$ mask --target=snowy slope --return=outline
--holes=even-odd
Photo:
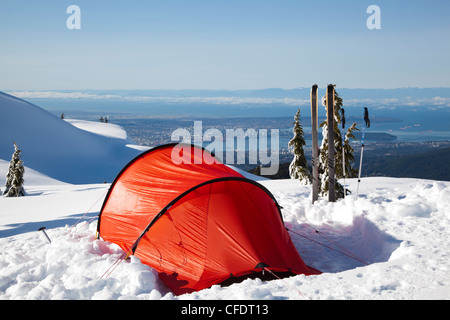
[[[111,182],[123,166],[141,152],[129,147],[130,141],[126,140],[126,135],[113,125],[103,124],[108,134],[101,135],[84,130],[89,122],[75,121],[74,125],[55,116],[39,107],[18,98],[0,92],[0,159],[9,161],[14,150],[12,141],[16,142],[22,151],[22,159],[25,165],[58,180],[73,183],[80,183]]]
[[[127,136],[126,132],[123,128],[118,125],[110,123],[106,123],[89,121],[84,120],[72,119],[63,119],[67,122],[80,129],[97,134],[103,136],[122,139],[126,140]]]

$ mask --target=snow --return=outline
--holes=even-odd
[[[118,125],[109,123],[99,122],[88,121],[75,119],[63,119],[67,122],[80,129],[94,133],[103,136],[122,139],[127,139],[127,134],[125,130]]]
[[[61,183],[50,185],[47,177],[42,176],[43,185],[24,185],[29,196],[20,198],[0,198],[0,247],[0,299],[198,299],[203,300],[234,299],[450,299],[450,278],[449,280],[450,251],[448,206],[450,189],[450,183],[412,179],[366,178],[361,181],[361,197],[351,196],[332,204],[322,199],[312,205],[310,199],[310,187],[299,185],[297,180],[260,180],[272,192],[284,208],[283,213],[286,225],[292,231],[291,236],[305,263],[324,272],[317,276],[298,276],[274,281],[248,280],[224,288],[217,286],[194,293],[175,297],[160,281],[156,272],[135,258],[120,262],[108,277],[101,277],[124,253],[116,245],[96,239],[96,218],[109,184],[96,184],[76,185]],[[342,252],[336,252],[298,235],[297,233]],[[48,242],[42,231],[36,230],[44,225],[52,243]],[[356,180],[349,180],[350,189],[356,188]],[[362,262],[341,253],[357,256]]]
[[[26,132],[32,136],[37,149],[46,142],[38,132],[30,117],[27,126],[21,128],[24,139],[18,142],[22,145],[25,168],[25,185],[26,197],[14,198],[0,197],[0,299],[60,299],[205,300],[283,300],[430,299],[450,299],[450,182],[425,180],[377,177],[363,178],[360,184],[360,196],[348,196],[332,204],[322,197],[315,204],[311,204],[311,187],[298,184],[298,180],[257,180],[270,190],[283,208],[283,216],[292,239],[304,261],[309,265],[322,271],[321,275],[309,276],[300,275],[273,281],[247,280],[227,287],[215,286],[195,293],[174,296],[159,279],[157,273],[134,257],[125,261],[120,260],[123,251],[114,244],[96,239],[97,216],[110,184],[99,181],[80,183],[57,178],[57,174],[67,168],[44,167],[24,157],[33,145],[26,142]],[[91,150],[91,139],[117,139],[107,156],[115,153],[114,148],[122,151],[129,149],[120,128],[72,120],[64,122],[49,119],[48,114],[37,109],[33,121],[53,126],[53,130],[83,137],[82,142],[87,144],[87,151],[81,153],[85,158]],[[12,153],[9,138],[0,136],[0,154],[10,154],[0,160],[0,189],[4,186],[6,170]],[[346,179],[347,187],[355,193],[357,179]],[[4,113],[5,99],[0,95],[0,111]],[[45,227],[51,243],[47,239],[39,227]],[[69,161],[61,152],[59,156]],[[1,125],[5,125],[2,114]]]
[[[22,151],[22,159],[26,165],[52,178],[69,183],[86,183],[111,182],[124,166],[133,158],[139,154],[139,150],[130,147],[131,142],[125,138],[127,133],[113,124],[92,122],[90,125],[83,121],[73,121],[73,124],[63,120],[39,107],[18,98],[0,92],[0,159],[10,161],[13,149],[14,140]],[[97,134],[100,130],[105,132],[101,135]]]

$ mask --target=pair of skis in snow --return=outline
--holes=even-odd
[[[318,87],[315,83],[312,88],[311,93],[311,109],[312,131],[312,200],[313,204],[318,199],[319,183],[319,161],[318,134]],[[330,202],[335,202],[335,166],[334,155],[335,157],[334,143],[328,143],[328,153],[329,193],[328,192]],[[327,124],[328,128],[334,128],[334,85],[328,85],[326,93],[327,115]],[[328,130],[328,141],[334,141],[334,130]]]
[[[335,202],[335,156],[334,143],[329,143],[334,140],[334,85],[327,85],[326,97],[328,138],[328,161],[329,187],[328,198],[329,202]],[[311,93],[311,110],[312,132],[312,203],[318,200],[319,182],[319,161],[318,134],[318,85],[316,84],[312,86]],[[359,194],[359,189],[362,167],[362,161],[364,148],[365,128],[370,128],[370,123],[368,109],[364,107],[364,119],[365,125],[363,126],[362,137],[362,142],[358,181],[357,192],[357,197]],[[344,149],[345,135],[344,130],[341,135],[342,137],[342,160],[344,180],[344,199],[346,194],[345,185],[345,154]],[[341,121],[343,131],[345,127],[345,112],[342,108]]]

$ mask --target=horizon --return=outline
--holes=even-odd
[[[231,90],[221,89],[124,89],[98,90],[93,89],[79,90],[27,90],[5,91],[5,93],[19,98],[37,102],[42,101],[55,101],[68,102],[72,101],[87,102],[100,102],[105,101],[141,104],[146,103],[150,105],[157,103],[162,104],[166,103],[175,104],[193,104],[202,105],[206,104],[219,105],[250,105],[263,108],[271,105],[296,106],[301,107],[310,105],[310,87],[301,87],[293,89],[272,88]],[[335,88],[344,101],[344,105],[348,106],[369,105],[381,107],[394,106],[405,106],[433,108],[450,108],[450,87],[427,87],[421,88],[405,87],[385,89]],[[319,87],[319,96],[325,91],[327,87]]]
[[[58,116],[63,113],[68,117],[87,119],[98,119],[100,115],[107,116],[111,121],[133,117],[141,118],[168,119],[184,118],[189,119],[240,118],[292,118],[298,109],[301,109],[301,118],[306,121],[310,116],[310,88],[288,90],[271,88],[258,90],[155,90],[116,90],[40,91],[6,92],[32,103]],[[362,107],[368,107],[372,119],[384,120],[403,119],[404,126],[413,126],[408,131],[419,131],[430,130],[447,132],[450,119],[450,88],[418,88],[382,89],[347,89],[341,88],[338,92],[343,101],[347,119],[356,119],[362,115]],[[376,126],[383,131],[397,128],[388,124],[382,127]],[[319,117],[325,116],[324,107],[319,107]],[[319,88],[319,99],[325,88]],[[420,128],[415,126],[421,124]]]
[[[5,88],[0,91],[5,93],[14,91],[21,92],[29,91],[32,92],[61,92],[68,91],[72,92],[81,91],[251,91],[274,90],[282,90],[286,91],[311,89],[312,85],[310,86],[286,87],[271,87],[249,88],[230,89],[224,88],[217,88],[213,89],[203,88],[190,88],[188,87],[175,89],[171,88],[162,88],[158,89],[154,88],[135,88],[131,89],[121,88],[100,89],[80,88],[68,88],[56,89],[52,88],[34,89]],[[382,87],[341,87],[337,90],[389,90],[412,89],[450,89],[450,85],[446,86],[404,86],[384,88]],[[327,85],[319,86],[319,87],[325,89]]]

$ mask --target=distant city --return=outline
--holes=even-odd
[[[192,133],[194,121],[202,121],[203,130],[205,131],[211,128],[217,129],[224,133],[228,129],[240,128],[244,130],[251,129],[279,129],[279,145],[280,149],[279,160],[280,164],[287,164],[291,162],[293,156],[289,150],[288,143],[292,137],[293,119],[289,117],[262,118],[258,117],[226,118],[202,118],[198,117],[168,118],[152,118],[144,116],[137,116],[109,115],[108,122],[120,125],[127,133],[129,139],[139,145],[153,147],[172,142],[171,136],[175,129],[185,128]],[[400,130],[404,124],[394,119],[376,119],[372,123],[372,128],[365,131],[364,169],[361,176],[386,176],[384,170],[389,172],[389,176],[397,175],[386,168],[389,166],[389,159],[400,159],[405,158],[406,164],[413,165],[407,160],[409,156],[424,154],[436,150],[450,148],[450,140],[445,138],[447,132],[442,132],[438,140],[431,136],[431,140],[427,140],[422,131],[417,131],[413,134],[408,132],[400,138],[393,134],[394,131],[380,132],[374,131],[388,126],[394,122]],[[309,164],[311,159],[311,135],[310,118],[305,117],[302,122],[304,128],[306,145],[304,149]],[[355,134],[358,140],[351,142],[354,149],[355,167],[359,162],[361,143],[361,132]],[[447,172],[450,176],[450,164],[437,172],[431,173],[433,177],[424,177],[445,181]],[[76,118],[83,118],[89,120],[100,121],[101,114],[78,114]],[[287,166],[280,166],[280,173],[277,178],[289,178],[287,171]],[[249,164],[246,160],[245,164],[235,166],[247,171],[255,168],[256,164]],[[425,173],[413,171],[410,175],[420,177]],[[321,139],[321,129],[319,129],[319,139]],[[421,171],[417,165],[415,170]],[[319,119],[320,123],[325,119]]]

